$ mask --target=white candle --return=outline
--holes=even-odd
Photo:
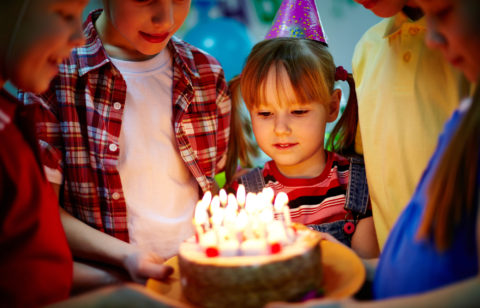
[[[227,197],[227,209],[229,209],[231,211],[236,213],[238,209],[238,204],[236,199],[234,195],[230,193]]]
[[[220,242],[219,247],[219,254],[222,256],[230,257],[239,255],[239,250],[240,246],[239,242],[235,239],[227,239],[229,240],[224,240]]]
[[[204,206],[202,202],[203,201],[198,201],[195,210],[193,222],[195,226],[199,242],[201,242],[204,233],[203,229],[208,220],[208,215]]]
[[[212,230],[207,230],[203,235],[200,242],[200,246],[204,249],[206,249],[212,247],[217,247],[217,237],[214,231]]]
[[[289,206],[286,203],[283,208],[283,213],[285,221],[286,226],[289,227],[290,227],[291,223],[291,219]]]
[[[248,239],[242,242],[241,245],[241,254],[245,256],[252,256],[263,255],[267,254],[267,246],[265,241],[260,239],[256,239],[254,238],[252,239]]]
[[[284,245],[288,243],[289,242],[284,224],[281,221],[275,220],[268,224],[267,227],[267,238],[269,243],[273,243],[277,242],[282,244]]]
[[[209,209],[210,210],[210,214],[213,215],[220,207],[220,199],[217,195],[212,198]]]

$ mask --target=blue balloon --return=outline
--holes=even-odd
[[[207,19],[203,16],[199,16],[199,23],[189,30],[185,35],[183,39],[187,42],[207,52],[216,58],[224,68],[226,79],[229,80],[233,77],[241,73],[245,61],[253,45],[245,25],[231,18],[223,18]]]

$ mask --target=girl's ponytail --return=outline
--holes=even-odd
[[[346,155],[347,156],[355,154],[355,140],[358,121],[358,106],[354,80],[352,74],[348,74],[342,67],[338,67],[336,75],[336,80],[343,80],[348,82],[350,90],[349,98],[345,109],[341,117],[333,128],[327,141],[327,148],[342,155]],[[341,73],[339,75],[339,68]],[[340,76],[346,76],[344,77],[339,77]]]
[[[232,107],[231,111],[230,134],[225,171],[226,175],[226,183],[230,184],[236,172],[239,162],[242,167],[247,168],[253,167],[253,158],[259,155],[258,147],[254,141],[253,136],[253,132],[250,120],[242,111],[242,102],[240,88],[241,75],[232,78],[229,82],[229,86],[231,94]]]

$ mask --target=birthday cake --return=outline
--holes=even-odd
[[[273,192],[266,191],[257,195],[247,195],[246,202],[238,201],[233,197],[228,195],[228,201],[220,202],[216,196],[210,201],[209,196],[200,201],[196,209],[194,222],[198,234],[181,244],[179,251],[179,265],[183,292],[189,301],[201,307],[263,307],[267,302],[298,300],[310,292],[318,292],[321,288],[322,267],[319,234],[301,225],[290,222],[285,199],[285,195],[275,200],[275,207],[269,200],[273,199]]]

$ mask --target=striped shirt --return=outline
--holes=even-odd
[[[349,160],[335,153],[326,151],[327,157],[327,161],[323,172],[317,177],[308,179],[288,178],[281,174],[273,160],[266,163],[262,171],[265,182],[265,187],[271,187],[277,195],[280,191],[287,193],[289,200],[289,204],[292,221],[306,225],[327,223],[346,219],[347,212],[344,208],[346,200],[346,191],[348,186],[349,176]]]
[[[44,166],[51,174],[60,173],[63,178],[63,189],[60,196],[62,206],[73,215],[91,226],[125,241],[129,240],[128,234],[126,206],[119,174],[117,168],[120,149],[118,145],[126,96],[126,82],[108,57],[94,25],[101,11],[91,12],[84,25],[84,31],[87,41],[84,46],[74,49],[69,59],[59,66],[59,74],[52,83],[49,91],[39,96],[21,92],[18,97],[26,103],[40,103],[44,108],[38,115],[38,129]],[[173,58],[172,128],[181,157],[203,191],[211,189],[214,184],[213,176],[222,169],[228,141],[231,103],[222,67],[214,58],[173,36],[167,47]]]

